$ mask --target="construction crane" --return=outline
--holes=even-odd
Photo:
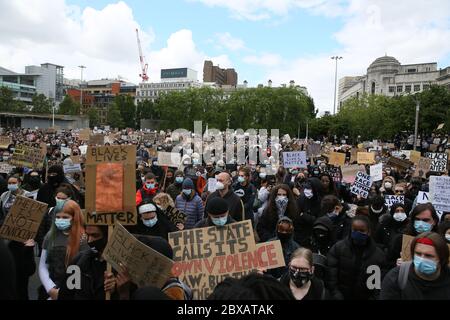
[[[138,75],[142,78],[143,83],[144,82],[146,82],[150,79],[149,78],[147,74],[148,65],[145,61],[145,57],[143,56],[139,34],[138,29],[136,29],[136,33],[138,46],[140,59],[141,69],[142,73]]]

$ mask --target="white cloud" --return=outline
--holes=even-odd
[[[150,80],[159,80],[161,68],[180,67],[189,67],[198,71],[201,80],[204,59],[209,58],[224,65],[231,66],[231,62],[227,56],[209,57],[195,46],[191,30],[181,30],[172,34],[167,41],[167,47],[157,50],[150,48],[156,36],[151,28],[143,29],[135,19],[131,8],[123,1],[108,5],[99,10],[88,7],[83,9],[67,5],[64,0],[17,0],[13,1],[0,1],[0,62],[0,66],[19,72],[24,72],[24,66],[34,64],[38,65],[45,62],[55,63],[64,66],[65,78],[80,78],[79,64],[88,66],[83,75],[85,79],[114,78],[119,75],[135,83],[139,82],[140,65],[135,31],[138,27],[144,53],[148,61]]]
[[[245,45],[244,41],[238,38],[233,37],[229,32],[224,32],[226,33],[217,33],[215,34],[215,38],[210,42],[215,43],[216,43],[216,46],[220,49],[224,48],[228,49],[232,51],[237,51],[243,49],[245,49]]]
[[[266,53],[264,53],[260,55],[253,55],[247,56],[243,58],[243,61],[249,64],[259,65],[267,67],[274,67],[280,65],[282,61],[282,57],[278,54]]]

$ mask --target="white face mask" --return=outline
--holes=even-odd
[[[384,185],[385,189],[391,189],[392,188],[392,184],[390,182],[386,182]]]
[[[311,199],[313,197],[313,193],[312,189],[304,189],[304,195],[309,199]]]
[[[216,189],[219,190],[223,190],[225,187],[223,183],[219,182],[217,182],[216,185]]]
[[[445,237],[448,243],[449,242],[450,244],[450,234],[446,234]]]
[[[404,221],[407,217],[406,213],[404,212],[395,212],[393,216],[394,220],[399,221],[397,222],[401,222]]]

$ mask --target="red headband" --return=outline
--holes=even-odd
[[[417,240],[416,243],[420,243],[426,245],[434,246],[434,244],[432,240],[428,238],[421,238]]]

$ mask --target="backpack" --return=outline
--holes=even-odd
[[[401,263],[398,278],[398,285],[401,291],[402,289],[402,292],[405,288],[407,284],[408,280],[409,271],[412,264],[412,261]]]
[[[183,289],[184,293],[184,300],[192,300],[193,298],[192,290],[182,281],[177,278],[170,278],[166,284],[162,289],[162,291],[164,291],[170,288],[175,287],[179,287]]]

